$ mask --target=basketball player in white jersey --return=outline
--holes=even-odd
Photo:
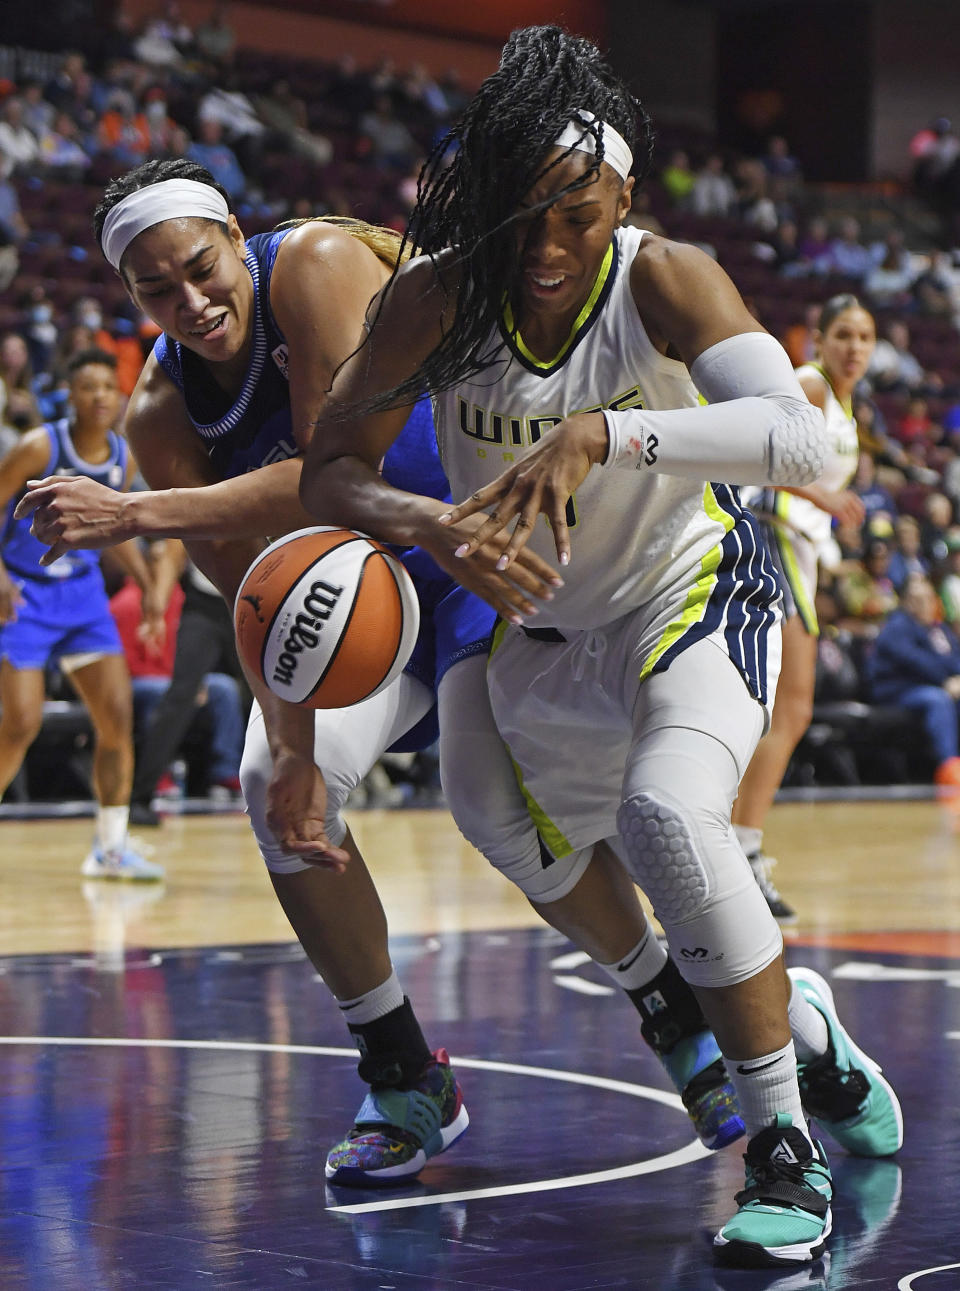
[[[325,1173],[334,1183],[366,1186],[414,1178],[427,1158],[449,1147],[467,1123],[449,1064],[433,1060],[390,961],[386,919],[371,877],[340,812],[349,791],[393,742],[422,728],[437,695],[442,770],[451,808],[464,835],[517,881],[538,910],[589,954],[628,996],[642,1017],[642,1034],[655,1049],[705,1145],[718,1149],[743,1134],[743,1123],[720,1054],[691,991],[647,925],[635,889],[616,859],[602,845],[591,865],[550,867],[490,713],[484,672],[495,615],[419,552],[413,574],[421,599],[421,640],[434,665],[429,681],[410,669],[381,695],[351,708],[316,712],[285,703],[250,678],[263,710],[251,716],[241,774],[248,810],[277,894],[308,955],[335,996],[363,1055],[359,1073],[372,1086],[353,1128],[328,1156]],[[320,220],[245,239],[211,175],[190,162],[149,162],[110,184],[95,218],[101,245],[135,301],[164,329],[127,412],[127,430],[153,491],[123,502],[88,481],[39,481],[21,505],[54,559],[65,546],[99,547],[129,536],[182,538],[230,603],[263,535],[299,528],[310,520],[298,503],[300,456],[337,365],[353,350],[369,299],[387,279],[400,245],[395,234],[346,220],[343,227]],[[380,468],[393,483],[448,498],[428,402],[421,399]],[[515,614],[533,592],[549,596],[555,573],[532,552],[515,582],[507,585],[495,569],[484,588],[499,611]],[[494,543],[497,558],[508,538]]]
[[[894,1093],[838,1023],[827,983],[807,972],[784,973],[780,933],[733,832],[729,816],[739,781],[768,722],[779,659],[779,588],[755,525],[725,481],[806,486],[820,473],[824,432],[822,414],[808,402],[781,347],[759,327],[722,271],[700,252],[623,226],[633,187],[631,146],[641,117],[641,172],[652,144],[648,120],[587,41],[546,26],[514,32],[500,62],[452,132],[458,150],[445,170],[446,140],[428,162],[408,236],[425,253],[397,272],[368,312],[368,338],[338,373],[305,461],[300,498],[317,519],[351,525],[394,542],[415,542],[503,613],[487,675],[494,714],[516,764],[551,874],[590,875],[590,845],[605,838],[652,901],[681,972],[690,981],[725,1055],[751,1138],[737,1212],[714,1240],[721,1260],[789,1266],[819,1257],[830,1229],[831,1178],[822,1148],[810,1136],[803,1103],[849,1151],[882,1156],[899,1147],[902,1122]],[[455,509],[389,487],[375,469],[422,386],[432,390],[441,452],[454,495],[471,497]],[[564,581],[551,601],[512,603],[513,557],[529,547],[555,562]]]
[[[762,851],[764,821],[793,752],[808,727],[812,714],[819,629],[815,606],[819,560],[830,539],[832,518],[859,526],[864,520],[863,503],[848,487],[856,469],[859,451],[857,428],[852,408],[852,392],[865,373],[877,339],[873,317],[852,294],[833,296],[822,308],[815,336],[817,359],[796,369],[799,382],[810,402],[822,410],[827,428],[823,470],[816,483],[805,487],[746,491],[744,500],[761,520],[784,590],[781,670],[771,727],[759,744],[741,784],[733,815],[736,833],[774,916],[785,926],[797,918],[769,877],[771,861]]]

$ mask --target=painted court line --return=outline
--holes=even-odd
[[[567,1177],[449,1193],[411,1196],[373,1202],[326,1208],[339,1213],[355,1214],[438,1205],[453,1202],[558,1190],[592,1185],[664,1171],[710,1155],[708,1150],[696,1139],[683,1148],[648,1160],[606,1170]],[[253,1042],[155,1038],[35,1036],[0,1036],[0,1044],[12,1047],[28,1045],[74,1047],[187,1049],[229,1052],[278,1052],[329,1057],[356,1057],[356,1051],[350,1048]],[[506,1062],[454,1057],[450,1061],[457,1067],[551,1080],[590,1087],[656,1102],[683,1112],[683,1106],[679,1095],[654,1088],[600,1076]]]

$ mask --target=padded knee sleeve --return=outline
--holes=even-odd
[[[705,814],[699,820],[681,804],[659,794],[638,793],[621,804],[618,820],[628,870],[652,903],[682,975],[693,985],[718,988],[748,979],[774,961],[782,948],[782,936],[730,827]]]

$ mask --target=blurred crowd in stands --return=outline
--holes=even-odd
[[[65,414],[65,365],[73,354],[94,344],[116,355],[121,388],[129,395],[156,333],[137,313],[93,241],[90,216],[107,180],[151,157],[188,157],[205,165],[228,191],[244,232],[260,232],[283,219],[329,213],[354,215],[402,229],[415,199],[420,166],[469,97],[454,68],[438,79],[421,67],[283,58],[238,47],[226,5],[214,4],[205,22],[190,30],[171,2],[139,31],[120,13],[93,57],[0,48],[0,454],[30,427]],[[819,701],[871,701],[870,643],[907,593],[910,576],[924,575],[937,593],[936,615],[952,638],[960,625],[960,143],[946,118],[918,129],[905,162],[913,177],[899,186],[825,186],[809,183],[786,138],[773,136],[761,157],[732,156],[712,139],[662,121],[653,175],[634,199],[633,223],[701,246],[726,268],[760,321],[782,340],[795,365],[811,360],[818,306],[839,292],[854,292],[876,316],[879,344],[854,404],[863,448],[855,485],[867,516],[861,528],[836,528],[824,561],[818,607],[823,626]],[[395,791],[405,774],[396,768],[370,792],[377,802],[436,792],[435,764],[410,771],[414,789]],[[849,761],[821,773],[852,780],[872,772]]]

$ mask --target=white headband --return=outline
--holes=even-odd
[[[101,232],[101,245],[105,257],[118,273],[122,256],[132,240],[145,230],[169,219],[198,217],[227,223],[229,211],[227,203],[221,194],[209,185],[190,179],[171,179],[136,190],[123,199],[108,212]]]
[[[633,162],[633,154],[625,139],[607,122],[584,110],[579,110],[555,141],[554,146],[583,151],[596,156],[597,142],[595,135],[587,128],[592,124],[601,128],[604,153],[603,158],[625,181],[629,176]]]

